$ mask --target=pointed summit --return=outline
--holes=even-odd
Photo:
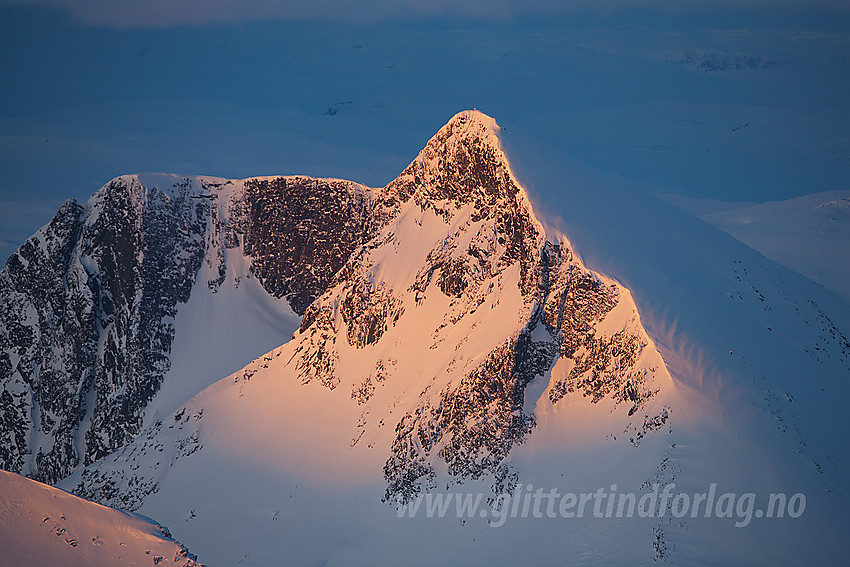
[[[500,128],[495,119],[476,109],[471,110],[465,110],[454,115],[440,131],[447,131],[449,135],[458,138],[472,134],[489,143],[496,148],[500,148],[499,137]]]
[[[455,115],[429,141],[413,162],[388,186],[389,190],[398,192],[404,201],[413,196],[433,202],[444,201],[454,201],[458,204],[473,202],[480,207],[493,206],[498,201],[513,203],[518,197],[523,201],[528,201],[513,175],[507,158],[502,150],[498,134],[500,129],[494,119],[477,110],[466,110]]]

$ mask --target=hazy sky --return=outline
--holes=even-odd
[[[158,171],[238,177],[286,172],[353,178],[372,185],[384,185],[411,160],[432,134],[458,110],[476,107],[494,116],[504,126],[604,171],[688,195],[731,200],[765,201],[847,186],[850,175],[850,20],[845,4],[785,2],[704,2],[633,2],[571,3],[568,12],[553,2],[439,0],[425,3],[321,1],[295,2],[202,0],[130,2],[122,0],[0,0],[0,239],[16,243],[46,220],[46,211],[68,196],[83,200],[112,177],[129,172]]]
[[[244,0],[237,2],[226,0],[149,0],[142,2],[135,0],[0,0],[0,6],[38,6],[64,11],[81,23],[122,27],[162,27],[185,24],[204,25],[277,19],[282,20],[329,20],[368,23],[390,20],[443,17],[486,19],[508,19],[536,14],[555,14],[580,11],[603,14],[635,8],[662,13],[685,13],[707,9],[747,8],[761,10],[810,10],[814,7],[846,13],[850,8],[844,0],[573,0],[569,1],[535,0],[361,0],[354,2],[347,0]]]

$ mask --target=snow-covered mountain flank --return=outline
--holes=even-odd
[[[57,485],[102,504],[139,511],[165,523],[208,564],[273,564],[285,557],[295,564],[428,564],[460,556],[482,563],[530,554],[532,563],[607,564],[612,556],[631,563],[717,557],[725,564],[776,558],[834,558],[835,515],[846,503],[847,451],[833,441],[848,432],[838,401],[849,390],[850,346],[841,329],[848,314],[823,290],[696,220],[668,219],[686,235],[699,234],[685,260],[675,242],[630,237],[622,229],[641,215],[620,219],[609,187],[587,192],[610,225],[579,198],[557,206],[588,212],[586,225],[604,236],[587,239],[596,258],[607,245],[640,259],[665,252],[663,260],[622,264],[620,282],[587,266],[565,235],[544,225],[508,160],[498,124],[478,111],[453,116],[397,178],[381,189],[333,179],[270,177],[237,180],[159,175],[125,176],[108,183],[84,206],[71,202],[10,258],[0,275],[0,357],[2,467]],[[724,492],[806,493],[808,513],[736,528],[730,516],[656,514],[637,518],[529,516],[492,528],[497,496],[539,489],[591,494],[600,489],[641,494],[670,483],[693,494],[720,483]],[[482,512],[455,518],[400,517],[424,496],[453,491],[484,495]],[[812,548],[767,543],[791,533],[805,534]],[[605,272],[619,273],[609,259]]]

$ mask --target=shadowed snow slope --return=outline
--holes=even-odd
[[[771,202],[707,214],[701,214],[700,218],[716,226],[770,258],[812,279],[850,302],[850,264],[845,259],[850,256],[850,190],[818,193],[779,202]]]

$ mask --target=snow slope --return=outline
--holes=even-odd
[[[150,566],[155,565],[189,567],[200,566],[193,554],[171,537],[167,529],[142,516],[112,509],[79,498],[60,490],[9,472],[0,471],[0,566],[12,567],[47,565],[78,566]]]
[[[212,564],[273,564],[283,557],[296,564],[375,565],[524,561],[536,564],[682,563],[686,564],[833,563],[841,559],[842,515],[848,504],[846,433],[850,345],[842,333],[850,320],[846,303],[806,279],[770,261],[725,234],[621,181],[581,166],[534,140],[501,133],[490,118],[467,112],[442,129],[395,182],[375,194],[389,209],[386,223],[352,257],[307,312],[294,339],[205,390],[171,416],[163,416],[130,445],[63,481],[62,486],[111,504],[132,507],[165,521]],[[735,528],[738,517],[558,518],[516,518],[497,528],[492,510],[466,517],[398,517],[419,495],[458,491],[491,497],[518,487],[590,494],[600,488],[644,494],[656,483],[695,495],[716,484],[721,492],[753,493],[762,509],[770,493],[805,494],[807,506],[801,517],[766,518]],[[591,286],[577,297],[605,303],[605,288],[616,294],[617,305],[551,326],[548,318],[564,272]],[[532,190],[556,183],[565,200],[530,205],[523,189],[515,201],[490,200],[489,179],[516,185],[517,177]],[[570,351],[570,331],[586,325],[579,348]],[[504,146],[512,161],[490,162],[480,156],[501,155]],[[573,252],[571,242],[581,242],[583,261]],[[532,211],[546,210],[545,228]],[[475,144],[466,134],[480,132]]]
[[[696,213],[703,220],[723,230],[773,260],[802,274],[850,302],[850,263],[846,261],[850,254],[850,190],[817,193],[783,201],[754,204],[711,213]]]

